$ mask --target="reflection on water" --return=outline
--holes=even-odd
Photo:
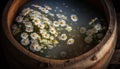
[[[56,45],[56,47],[54,47],[51,49],[43,50],[42,52],[38,51],[34,52],[37,54],[41,56],[53,59],[66,59],[75,57],[80,55],[88,51],[94,47],[95,47],[96,44],[99,43],[102,38],[105,34],[107,29],[105,26],[107,26],[107,22],[106,24],[104,20],[101,19],[105,19],[102,13],[97,10],[98,9],[88,3],[84,1],[82,1],[78,3],[73,0],[41,0],[32,0],[26,4],[21,8],[19,13],[24,9],[30,7],[30,8],[41,12],[40,9],[40,7],[46,6],[50,6],[47,8],[50,9],[51,16],[54,14],[62,14],[63,15],[67,17],[66,22],[71,28],[72,26],[72,30],[73,31],[69,32],[65,30],[61,30],[58,32],[65,33],[66,33],[67,37],[68,38],[72,38],[74,39],[74,43],[72,44],[67,44],[67,41],[68,39],[64,41],[58,40],[59,44]],[[51,17],[47,17],[52,20],[50,21],[55,21],[59,20],[56,15],[56,17],[51,18]],[[89,34],[91,34],[90,30],[95,31],[93,32],[95,33],[91,35]],[[18,33],[16,37],[18,41],[18,39],[20,36]],[[103,29],[96,30],[101,27]],[[59,29],[66,29],[63,27]],[[89,36],[90,35],[90,37],[88,38],[85,37]],[[28,49],[30,48],[28,47],[24,47]],[[96,28],[93,30],[94,26]],[[48,12],[46,11],[44,12],[46,13]],[[97,37],[102,36],[99,38]],[[48,15],[46,14],[45,14],[46,16]],[[92,40],[89,39],[92,38]],[[99,26],[97,25],[100,24]],[[44,11],[44,9],[42,10]],[[100,34],[97,34],[98,33]]]

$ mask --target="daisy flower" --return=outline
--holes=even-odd
[[[48,13],[50,13],[48,12],[50,11],[45,8],[41,8],[41,11],[47,14]]]
[[[51,16],[54,16],[54,14],[49,12],[50,17]]]
[[[45,34],[43,37],[47,39],[50,37],[50,34]]]
[[[25,16],[31,11],[33,10],[29,8],[27,8],[22,11],[22,15]]]
[[[49,30],[49,31],[51,34],[55,34],[56,32],[56,30],[55,29],[51,27]]]
[[[70,45],[74,43],[74,39],[73,38],[69,38],[71,39],[68,39],[67,44]]]
[[[18,16],[16,19],[17,22],[20,23],[23,21],[23,17],[22,16]]]
[[[35,52],[34,46],[35,48],[34,44],[31,44],[29,47],[32,52]]]
[[[39,25],[41,23],[40,19],[36,18],[33,20],[33,22],[35,25]]]
[[[55,27],[59,27],[59,25],[60,25],[58,21],[54,21],[53,24]]]
[[[31,44],[36,45],[38,44],[38,41],[33,39],[31,40]]]
[[[85,37],[84,41],[89,44],[90,43],[94,40],[90,37],[88,36],[86,37]]]
[[[22,39],[21,42],[22,45],[26,46],[30,44],[30,40],[28,38],[26,39]]]
[[[78,20],[77,16],[73,14],[72,16],[71,14],[71,20],[75,22]]]
[[[48,44],[48,49],[53,49],[54,47],[55,46],[49,45]]]
[[[57,40],[53,40],[53,42],[55,45],[59,43]]]
[[[72,27],[70,26],[68,26],[65,28],[68,32],[72,31]]]
[[[93,35],[93,30],[89,29],[86,33],[86,35],[90,36]]]
[[[56,16],[60,19],[66,19],[68,18],[64,15],[60,14],[56,14]]]
[[[56,37],[59,35],[57,31],[54,35]]]
[[[39,8],[40,6],[37,4],[32,4],[33,7]]]
[[[54,40],[54,36],[50,36],[50,40]]]
[[[86,32],[86,28],[85,27],[81,27],[80,29],[80,33],[82,33],[82,34]]]
[[[32,27],[32,23],[31,22],[28,22],[24,23],[26,27]]]
[[[96,30],[101,30],[102,28],[101,24],[96,24],[94,28],[98,29]]]
[[[89,25],[93,24],[96,20],[98,20],[97,16],[96,18],[92,19],[89,23]]]
[[[35,39],[33,40],[37,39],[38,35],[37,33],[31,33],[30,35],[32,39]]]
[[[33,26],[31,27],[26,27],[25,31],[28,32],[33,32]]]
[[[41,43],[47,44],[48,42],[48,40],[47,39],[44,39],[40,40],[40,44]]]
[[[64,41],[67,40],[67,35],[66,34],[62,34],[59,39]]]
[[[28,34],[26,33],[22,33],[21,36],[22,39],[24,39],[28,38]]]
[[[98,33],[98,30],[95,28],[91,29],[93,30],[93,33]]]
[[[47,10],[51,10],[53,9],[49,6],[45,6],[45,7]]]
[[[45,27],[45,25],[41,23],[41,24],[38,25],[38,26],[40,29],[44,29]]]
[[[37,44],[38,45],[34,45],[34,49],[35,51],[39,51],[43,48]]]
[[[59,20],[59,22],[62,27],[66,26],[66,21],[64,20]]]

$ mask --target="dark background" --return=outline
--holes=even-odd
[[[8,0],[0,0],[0,65],[0,69],[9,69],[8,64],[5,58],[3,53],[2,52],[2,47],[5,45],[2,45],[1,40],[2,35],[1,34],[3,33],[2,30],[2,14],[5,6]],[[114,6],[116,10],[116,13],[119,14],[120,14],[120,0],[112,0]],[[120,64],[116,64],[118,65],[110,65],[109,64],[108,69],[120,69]]]

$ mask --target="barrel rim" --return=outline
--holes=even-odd
[[[51,59],[39,56],[33,53],[26,49],[22,46],[20,46],[22,45],[18,43],[13,36],[9,28],[8,27],[7,22],[8,24],[7,20],[7,16],[9,11],[9,8],[11,8],[10,4],[11,6],[15,1],[19,1],[20,0],[16,0],[12,1],[14,0],[9,0],[9,1],[4,11],[2,19],[3,31],[4,29],[5,34],[10,41],[13,45],[15,47],[19,50],[21,50],[19,51],[30,57],[41,62],[41,61],[46,63],[57,64],[62,64],[69,60],[70,61],[80,61],[87,58],[91,55],[92,55],[100,50],[101,47],[102,49],[102,47],[107,41],[111,36],[113,33],[112,33],[114,29],[115,21],[114,23],[115,19],[115,14],[113,6],[112,8],[109,1],[105,0],[100,0],[105,4],[103,4],[106,9],[108,13],[109,17],[110,20],[108,29],[104,37],[100,43],[98,44],[92,49],[86,52],[79,56],[73,58],[61,60],[57,59],[58,60],[54,59]]]

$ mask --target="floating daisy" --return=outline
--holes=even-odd
[[[88,44],[92,42],[94,40],[92,38],[88,36],[87,38],[86,36],[84,40],[86,44],[87,42]]]
[[[21,42],[22,45],[25,46],[26,46],[30,44],[30,40],[28,39],[22,39]]]
[[[59,27],[59,25],[60,25],[58,21],[54,21],[53,24],[55,27]]]
[[[33,39],[31,40],[31,44],[36,45],[38,44],[38,41]]]
[[[20,23],[23,21],[23,17],[22,16],[18,16],[16,19],[17,22]]]
[[[25,31],[28,32],[33,32],[33,27],[26,27]]]
[[[37,4],[32,4],[33,7],[39,8],[40,6]]]
[[[48,44],[48,40],[46,39],[41,39],[40,43]]]
[[[49,12],[50,17],[51,16],[54,16],[54,14]]]
[[[66,26],[66,21],[64,20],[59,20],[59,22],[62,27]]]
[[[22,15],[25,16],[31,11],[33,10],[29,8],[27,8],[22,11]]]
[[[74,39],[73,38],[69,38],[71,39],[68,39],[67,44],[70,45],[74,43]]]
[[[43,48],[42,47],[38,45],[34,45],[34,49],[35,51],[39,51]]]
[[[47,14],[48,13],[50,13],[48,12],[50,11],[45,8],[41,8],[41,11]]]
[[[66,34],[62,34],[59,39],[64,41],[67,40],[67,35]]]
[[[26,27],[32,27],[32,23],[31,22],[28,22],[24,23]]]
[[[50,28],[49,32],[52,34],[55,34],[56,32],[57,31],[53,28]]]
[[[45,6],[45,7],[47,10],[51,10],[53,9],[49,6]]]
[[[22,33],[21,36],[22,39],[24,39],[28,38],[28,34],[26,33]]]
[[[72,27],[70,26],[68,26],[65,28],[68,32],[72,31]]]
[[[50,40],[54,40],[55,39],[54,36],[50,36]]]
[[[50,34],[45,34],[43,37],[47,39],[50,37]]]
[[[35,39],[33,40],[37,39],[38,35],[37,33],[31,33],[30,35],[32,39]]]
[[[93,33],[98,33],[98,30],[95,28],[91,29],[93,30]]]
[[[96,30],[101,30],[102,28],[101,24],[96,24],[94,28],[98,29]]]
[[[98,20],[97,16],[96,18],[92,19],[91,20],[89,23],[89,25],[93,24],[96,20]]]
[[[55,45],[59,43],[57,40],[53,40],[53,42]]]
[[[86,35],[90,36],[93,35],[93,30],[89,29],[90,30],[86,31]]]
[[[56,14],[56,16],[60,19],[66,19],[68,18],[64,15],[60,14]]]
[[[40,19],[36,18],[33,20],[33,22],[35,25],[39,25],[41,23]]]
[[[81,34],[86,33],[86,28],[85,27],[81,27],[80,29],[80,33],[83,33]]]
[[[78,20],[77,16],[73,14],[72,16],[71,14],[71,20],[75,22]]]
[[[41,24],[38,25],[38,26],[40,29],[44,29],[45,27],[45,25],[41,23]]]

